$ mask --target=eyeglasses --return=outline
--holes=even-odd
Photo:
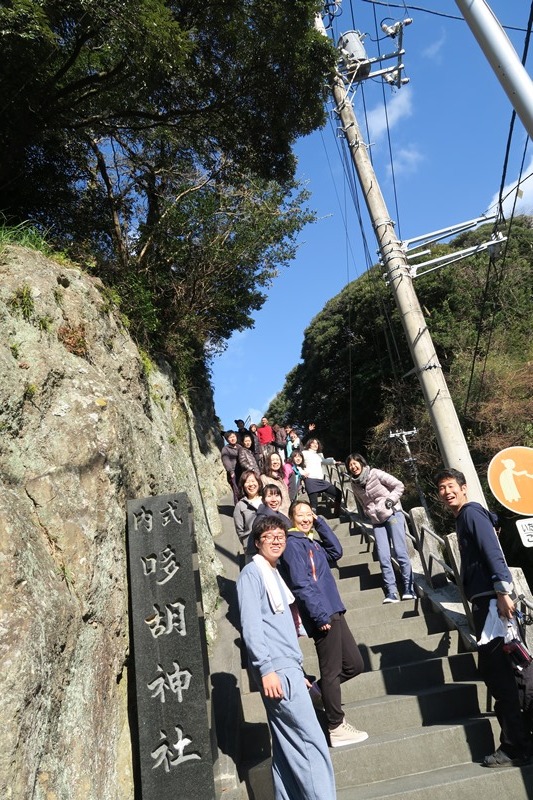
[[[260,540],[261,542],[270,543],[277,541],[283,542],[286,538],[286,534],[277,535],[271,534],[265,534]]]

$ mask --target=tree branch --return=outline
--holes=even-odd
[[[88,142],[96,157],[99,171],[105,186],[108,201],[111,213],[115,239],[120,261],[123,268],[126,268],[128,261],[128,255],[127,246],[123,235],[117,206],[113,190],[113,185],[109,175],[105,159],[95,139],[88,137]]]

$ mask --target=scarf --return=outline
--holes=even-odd
[[[263,579],[271,608],[274,613],[284,613],[283,593],[288,606],[295,602],[295,598],[275,568],[272,568],[265,558],[259,554],[253,555],[253,560],[259,569]],[[274,573],[277,573],[277,581]]]
[[[304,533],[302,534],[311,541],[313,541],[316,533],[316,532],[312,527],[308,533],[301,532],[298,528],[294,527],[293,527],[289,529],[289,533],[291,531],[295,531],[299,533]]]
[[[367,465],[363,467],[361,472],[358,477],[351,476],[351,480],[361,486],[364,487],[367,483],[370,470],[370,467]]]

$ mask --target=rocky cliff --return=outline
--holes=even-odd
[[[213,415],[194,416],[186,401],[175,394],[170,370],[153,365],[138,350],[115,313],[101,284],[74,267],[57,263],[33,251],[9,246],[0,255],[0,601],[1,704],[0,797],[17,800],[129,800],[133,797],[132,761],[128,713],[128,597],[125,543],[127,498],[186,490],[193,506],[208,635],[212,638],[218,566],[212,541],[220,529],[216,500],[222,486],[219,453],[213,434]]]

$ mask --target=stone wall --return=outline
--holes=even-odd
[[[212,539],[220,532],[216,501],[224,487],[212,412],[196,418],[185,400],[175,395],[170,370],[154,366],[140,353],[108,301],[100,282],[72,267],[56,263],[33,251],[10,246],[0,254],[0,609],[1,699],[0,797],[15,800],[129,800],[134,797],[127,698],[128,606],[125,541],[125,505],[128,498],[186,490],[193,506],[208,639],[214,636],[214,611],[218,595],[215,576],[219,569]],[[208,397],[203,408],[213,408]]]

